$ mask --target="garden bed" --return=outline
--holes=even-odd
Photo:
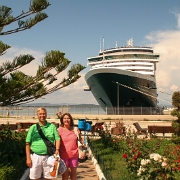
[[[138,138],[138,136],[132,132],[128,131],[126,135],[119,136],[115,137],[111,136],[110,132],[105,130],[103,131],[99,131],[100,139],[88,139],[89,145],[95,158],[96,158],[100,166],[103,173],[107,180],[129,180],[133,179],[152,180],[163,180],[167,179],[172,180],[180,180],[180,145],[175,144],[173,140],[169,139],[159,138]]]

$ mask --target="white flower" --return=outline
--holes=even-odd
[[[140,166],[139,170],[136,171],[138,172],[137,175],[140,176],[141,174],[141,173],[146,171],[146,169],[141,166]]]
[[[150,159],[154,159],[156,161],[160,161],[161,160],[161,156],[159,154],[153,153],[154,154],[150,154]]]
[[[153,159],[155,155],[154,153],[152,154],[150,154],[150,159]]]
[[[150,161],[149,159],[142,159],[141,162],[142,167],[143,166],[151,162]]]
[[[162,162],[162,167],[168,166],[167,165],[167,163],[166,162]]]

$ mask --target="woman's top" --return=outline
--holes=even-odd
[[[71,158],[78,157],[78,150],[77,137],[75,133],[74,132],[74,128],[71,129],[73,130],[69,130],[63,127],[59,127],[58,130],[58,132],[61,138],[60,141],[60,148],[59,153],[61,158]]]

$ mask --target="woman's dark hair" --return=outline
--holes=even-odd
[[[64,126],[63,119],[65,115],[69,116],[70,118],[70,126],[74,126],[74,122],[72,117],[71,114],[67,113],[63,113],[65,114],[61,115],[60,121],[61,125],[59,126],[63,127]]]

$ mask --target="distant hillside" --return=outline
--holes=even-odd
[[[20,106],[34,106],[43,107],[41,106],[46,107],[59,107],[63,106],[70,107],[84,107],[82,106],[87,107],[93,107],[91,106],[95,107],[99,107],[99,105],[91,104],[67,104],[63,103],[65,104],[61,103],[63,104],[58,104],[44,103],[28,103],[30,104],[22,105]]]

